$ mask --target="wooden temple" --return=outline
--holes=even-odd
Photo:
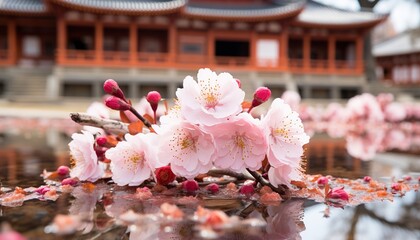
[[[108,78],[116,78],[128,92],[129,97],[139,98],[151,89],[160,90],[165,97],[174,97],[175,89],[180,86],[185,75],[194,75],[200,67],[209,67],[216,71],[228,71],[242,80],[245,91],[252,92],[258,86],[265,85],[273,88],[273,92],[278,95],[286,89],[298,90],[304,98],[332,99],[348,98],[363,91],[366,84],[363,59],[364,37],[376,25],[384,20],[387,16],[364,12],[352,12],[326,6],[314,1],[294,0],[141,0],[4,0],[0,2],[0,90],[6,98],[37,94],[52,100],[68,97],[101,97],[101,83]]]

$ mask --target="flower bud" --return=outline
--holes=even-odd
[[[57,168],[57,173],[62,176],[64,176],[68,175],[70,171],[69,167],[65,166],[61,166]]]
[[[393,193],[401,191],[401,189],[402,189],[400,184],[398,183],[392,183],[391,188],[391,192],[393,192]]]
[[[61,185],[66,185],[75,186],[77,184],[77,180],[73,178],[67,178],[63,180],[62,179]]]
[[[172,171],[170,167],[171,166],[163,166],[165,167],[157,168],[155,171],[156,179],[158,184],[165,186],[167,185],[175,180],[176,176]]]
[[[37,192],[39,194],[43,195],[49,191],[50,191],[50,188],[47,186],[42,186],[38,188],[34,191]]]
[[[198,185],[197,181],[193,180],[187,180],[182,183],[182,186],[184,190],[185,191],[189,193],[193,193],[199,189],[199,185]]]
[[[253,194],[255,190],[254,191],[254,187],[253,184],[245,184],[247,185],[243,185],[240,189],[239,192],[242,194],[249,196]]]
[[[124,94],[118,85],[116,81],[112,79],[109,79],[104,82],[103,88],[105,92],[111,95],[124,100],[125,102],[125,98]]]
[[[329,199],[335,200],[339,200],[348,201],[349,199],[349,197],[348,193],[344,190],[344,187],[338,187],[329,191],[326,197]]]
[[[107,142],[107,138],[104,136],[99,136],[101,137],[97,137],[96,140],[97,145],[101,146],[105,146]]]
[[[363,178],[364,182],[368,183],[373,179],[369,176],[366,176]]]
[[[254,98],[252,102],[252,106],[254,107],[258,106],[263,103],[267,101],[271,96],[271,91],[269,88],[265,87],[260,87],[255,91],[254,96]]]
[[[328,184],[329,180],[327,177],[321,177],[317,180],[317,184],[321,186],[324,186]]]
[[[412,177],[408,175],[403,177],[405,181],[411,181],[412,179]]]
[[[215,194],[219,191],[219,187],[218,184],[214,183],[210,183],[212,184],[207,185],[206,190],[213,194]]]
[[[125,102],[121,99],[117,97],[111,96],[105,100],[105,105],[110,108],[114,110],[118,110],[123,111],[130,110],[131,106],[127,103]]]
[[[239,88],[241,88],[241,83],[240,79],[235,79],[237,78],[233,79],[237,82]]]
[[[159,92],[155,91],[151,91],[147,94],[146,99],[149,103],[151,106],[153,111],[156,111],[158,106],[159,101],[161,100],[161,96]]]

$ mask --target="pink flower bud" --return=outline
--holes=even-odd
[[[258,106],[263,103],[267,101],[271,96],[271,91],[269,88],[265,87],[260,87],[255,91],[254,96],[254,98],[252,102],[252,106],[254,107]]]
[[[110,108],[114,110],[117,110],[124,111],[128,110],[132,107],[127,103],[125,102],[121,99],[117,97],[111,96],[105,100],[105,105]]]
[[[100,146],[105,146],[107,142],[107,138],[105,136],[101,136],[96,138],[96,143]]]
[[[321,177],[317,180],[317,184],[323,186],[327,185],[329,181],[330,180],[326,177]]]
[[[411,181],[412,179],[412,177],[408,175],[406,176],[404,176],[404,180],[407,181]]]
[[[369,176],[366,176],[363,178],[364,182],[368,183],[373,179]]]
[[[241,88],[241,83],[240,79],[235,79],[235,80],[237,83],[239,88]]]
[[[157,111],[156,110],[158,106],[159,101],[161,100],[161,96],[159,92],[155,91],[151,91],[147,94],[146,99],[150,104],[151,106],[153,111]]]
[[[66,185],[75,186],[77,184],[77,180],[73,178],[67,178],[63,180],[62,179],[61,185]]]
[[[112,79],[109,79],[105,81],[103,87],[104,91],[109,94],[118,98],[125,100],[125,98],[124,94],[118,85],[116,81]]]
[[[219,190],[219,185],[215,183],[210,183],[212,184],[207,185],[206,190],[212,193],[212,194],[216,194]]]
[[[254,191],[254,187],[253,184],[245,184],[247,185],[243,185],[240,189],[239,191],[240,193],[248,196],[253,194],[255,190]]]
[[[391,188],[392,192],[396,192],[401,191],[401,185],[398,183],[392,183]]]
[[[170,167],[171,166],[163,166],[165,167],[157,168],[155,171],[156,179],[159,184],[165,186],[167,185],[175,180],[176,176],[172,171]]]
[[[199,185],[198,185],[197,181],[193,180],[187,180],[182,183],[182,186],[184,190],[185,191],[189,193],[193,193],[199,189]]]
[[[326,197],[329,199],[335,200],[339,200],[348,201],[349,199],[349,197],[348,193],[344,190],[344,187],[338,187],[329,191]]]
[[[47,186],[42,186],[38,188],[34,191],[36,192],[42,195],[43,195],[49,191],[50,191],[50,188]]]
[[[62,176],[64,176],[68,175],[70,171],[69,167],[65,166],[61,166],[57,168],[57,173]]]

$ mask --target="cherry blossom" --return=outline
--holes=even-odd
[[[405,107],[404,108],[403,104],[395,102],[392,102],[385,107],[384,112],[385,118],[387,121],[394,122],[398,122],[403,120],[406,118],[407,114]]]
[[[265,117],[262,120],[262,124],[266,135],[268,139],[268,149],[267,158],[272,167],[279,167],[285,165],[296,167],[299,166],[300,159],[303,154],[303,145],[309,142],[309,137],[305,132],[301,121],[297,113],[291,110],[290,106],[285,103],[282,99],[277,98],[273,102]]]
[[[72,168],[69,175],[73,178],[76,177],[82,181],[91,181],[93,182],[102,177],[104,173],[103,167],[98,164],[98,158],[94,149],[94,144],[95,140],[91,132],[86,131],[82,131],[82,133],[74,133],[72,136],[72,140],[69,144],[71,158],[71,162]]]
[[[350,116],[350,120],[357,121],[361,120],[371,122],[383,122],[384,116],[380,106],[376,99],[373,95],[366,93],[356,96],[350,99],[347,104],[347,108],[349,112]]]
[[[301,102],[301,98],[298,92],[289,90],[287,91],[286,91],[282,94],[281,99],[283,99],[286,104],[290,105],[290,106],[293,111],[298,111],[300,102]]]
[[[201,173],[206,173],[212,166],[216,151],[212,135],[211,135],[198,126],[184,121],[175,124],[163,125],[157,132],[159,134],[158,159],[165,159],[170,162],[172,171],[177,175],[188,178],[192,178]]]
[[[253,118],[248,113],[243,113],[235,117],[234,117],[223,123],[218,124],[208,128],[213,135],[216,146],[218,150],[216,159],[214,163],[216,167],[224,168],[225,169],[229,168],[234,171],[240,172],[247,168],[255,171],[255,170],[259,169],[267,151],[267,141],[263,131],[258,120]]]
[[[268,172],[268,177],[269,181],[272,185],[276,186],[284,184],[288,186],[292,186],[290,184],[291,180],[299,180],[301,179],[301,175],[302,173],[299,166],[293,166],[285,164],[277,167],[271,167]],[[300,159],[296,161],[298,164]]]
[[[156,152],[152,144],[157,136],[154,134],[144,134],[140,133],[135,135],[126,134],[125,139],[127,140],[119,142],[115,148],[109,149],[106,153],[106,157],[111,160],[110,167],[113,174],[112,178],[115,183],[121,186],[125,185],[134,186],[140,185],[145,180],[149,178],[156,167],[161,167],[167,164],[167,162],[163,163],[156,160]]]
[[[184,80],[182,89],[178,89],[176,93],[181,109],[182,114],[185,119],[194,124],[213,125],[227,119],[227,118],[237,114],[242,111],[241,103],[243,102],[245,94],[243,90],[241,90],[233,77],[228,73],[222,73],[218,75],[207,68],[205,69],[200,69],[197,75],[197,83],[191,76],[187,76]]]

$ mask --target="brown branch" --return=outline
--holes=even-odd
[[[101,128],[110,133],[117,134],[124,134],[129,132],[128,128],[128,124],[118,121],[109,119],[105,119],[97,117],[82,113],[70,113],[70,116],[73,121],[81,125],[86,126],[90,126],[94,127]]]
[[[255,171],[253,171],[247,168],[247,170],[254,178],[257,182],[264,186],[266,186],[270,187],[273,191],[278,193],[284,199],[289,199],[290,197],[290,195],[287,187],[283,185],[278,185],[280,186],[276,187],[273,185],[262,176],[262,175]]]
[[[213,170],[209,170],[209,173],[208,171],[207,175],[215,177],[220,177],[224,175],[230,176],[235,178],[238,180],[252,180],[255,178],[252,178],[246,175],[246,174],[234,172],[230,170],[226,169],[211,169]]]

